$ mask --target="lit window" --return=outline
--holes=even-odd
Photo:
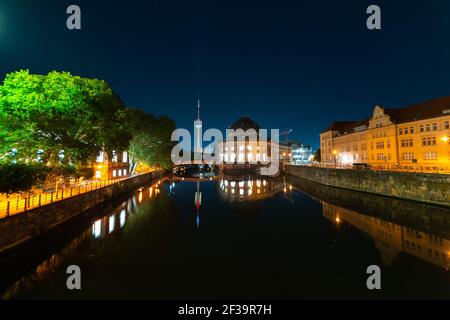
[[[125,152],[123,152],[123,162],[126,163],[128,162],[128,154],[125,150]]]
[[[115,170],[113,170],[113,177],[116,177],[117,175],[117,171]]]
[[[116,151],[113,151],[112,154],[112,162],[117,162],[117,155]]]
[[[95,174],[95,178],[97,179],[101,178],[101,171],[96,171]]]
[[[127,171],[125,168],[123,171],[123,175],[126,176],[127,175]]]
[[[97,156],[96,161],[97,162],[103,162],[104,160],[104,155],[103,151],[100,151]]]
[[[122,170],[118,170],[118,176],[121,177],[122,175]]]

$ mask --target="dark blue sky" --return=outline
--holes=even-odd
[[[368,116],[377,102],[387,107],[400,107],[450,93],[450,0],[410,1],[249,1],[158,1],[54,0],[42,1],[20,0],[0,0],[0,77],[11,71],[27,69],[34,73],[46,73],[52,70],[69,71],[77,75],[100,78],[108,81],[126,104],[159,115],[167,115],[175,119],[179,127],[192,128],[197,97],[201,97],[204,126],[223,129],[241,115],[248,115],[265,128],[294,128],[293,138],[318,146],[319,134],[332,120],[355,120]],[[369,31],[366,27],[366,7],[377,3],[382,9],[382,31]],[[66,7],[75,3],[82,8],[82,31],[66,30]]]

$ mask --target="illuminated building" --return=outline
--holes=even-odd
[[[445,172],[450,172],[450,97],[444,97],[398,109],[388,109],[378,105],[373,109],[372,117],[359,121],[335,122],[320,134],[320,142],[322,162],[341,166],[350,165],[354,163],[366,163],[377,169],[396,169],[400,170],[434,172],[438,171]]]
[[[227,164],[250,164],[254,165],[263,164],[267,164],[275,158],[271,155],[272,150],[278,153],[278,159],[282,162],[288,162],[289,158],[290,150],[287,144],[273,142],[269,139],[263,139],[259,134],[260,126],[248,117],[241,117],[228,128],[235,131],[234,136],[230,135],[226,137],[226,142],[218,144],[221,155],[222,161]],[[254,131],[255,135],[250,137],[249,130]],[[237,134],[241,129],[244,134],[241,135]]]
[[[96,162],[94,165],[94,178],[97,180],[107,180],[128,177],[130,173],[129,170],[128,153],[126,152],[117,153],[113,150],[111,157],[105,152],[102,151],[97,154]]]
[[[298,165],[309,164],[311,161],[313,154],[312,147],[299,143],[291,143],[290,146],[291,160],[291,164]]]

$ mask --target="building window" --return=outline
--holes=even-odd
[[[413,160],[414,158],[414,154],[411,152],[407,152],[402,154],[402,159],[405,160]]]
[[[420,125],[419,130],[420,132],[424,132],[424,126],[422,125]]]
[[[432,152],[432,151],[430,152],[425,152],[424,155],[424,160],[436,160],[438,159],[438,155],[437,152]]]
[[[391,147],[391,143],[389,139],[387,142],[387,148],[389,149]]]
[[[122,169],[118,170],[118,176],[121,177],[122,175],[122,170],[120,170]]]
[[[447,122],[444,122],[444,129],[450,129],[450,125],[449,121],[445,121]]]
[[[104,152],[102,151],[100,151],[97,156],[96,161],[98,163],[100,163],[104,161]]]
[[[408,134],[408,128],[405,128],[404,130],[404,134]]]
[[[95,173],[95,177],[96,179],[100,179],[101,177],[101,171],[96,171]]]
[[[112,162],[117,162],[118,158],[117,160],[117,155],[116,151],[112,151]]]
[[[113,170],[113,177],[116,177],[117,175],[117,171],[115,170]]]
[[[426,138],[422,138],[422,145],[425,146],[429,146],[436,145],[436,137],[428,137]]]
[[[123,162],[126,163],[128,162],[128,154],[125,150],[125,152],[123,152]]]
[[[127,171],[125,168],[123,171],[123,175],[126,176],[127,175]]]
[[[431,125],[429,124],[426,125],[426,130],[427,132],[431,131]]]
[[[414,132],[414,127],[410,127],[410,134],[413,134]]]
[[[401,147],[412,147],[413,145],[413,140],[411,139],[405,139],[407,140],[402,140],[401,143]]]
[[[403,130],[401,127],[399,130],[399,135],[402,135],[403,134]]]
[[[437,131],[438,129],[438,127],[436,123],[433,123],[433,127],[432,125],[433,129],[433,131]]]

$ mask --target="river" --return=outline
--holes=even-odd
[[[450,209],[326,187],[302,180],[283,176],[271,179],[249,176],[245,177],[227,177],[199,182],[170,177],[141,188],[72,220],[42,237],[0,257],[0,297],[4,299],[226,299],[264,298],[285,299],[326,298],[386,299],[397,298],[450,298]],[[367,290],[366,281],[369,276],[366,272],[369,265],[378,265],[381,270],[381,290]],[[81,290],[67,290],[68,265],[78,265],[81,270]]]

